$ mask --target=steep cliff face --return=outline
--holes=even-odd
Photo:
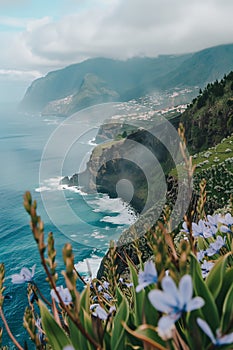
[[[112,198],[118,197],[117,187],[118,183],[123,179],[129,182],[133,188],[133,195],[130,199],[130,203],[135,209],[139,213],[148,209],[154,202],[154,198],[159,198],[163,197],[166,188],[157,185],[164,182],[164,174],[167,174],[174,166],[174,162],[166,147],[157,138],[153,136],[153,133],[145,130],[139,130],[125,138],[117,141],[110,141],[99,145],[94,149],[84,172],[73,176],[68,181],[67,178],[62,181],[71,185],[82,186],[84,191],[91,192],[98,191],[102,193],[106,193]],[[124,200],[128,201],[129,197],[127,189],[120,194]],[[152,167],[154,159],[157,161]]]

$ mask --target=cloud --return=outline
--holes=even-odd
[[[208,47],[224,43],[229,43],[233,41],[233,29],[232,22],[233,4],[232,0],[198,0],[194,1],[180,0],[96,0],[88,0],[86,4],[79,12],[64,16],[55,21],[48,17],[28,21],[24,30],[11,36],[11,40],[3,45],[6,51],[0,59],[0,67],[8,62],[8,68],[16,69],[21,68],[38,69],[42,72],[67,65],[87,58],[101,56],[125,59],[131,57],[140,55],[147,56],[155,56],[159,54],[166,54],[192,52]],[[72,0],[73,3],[81,4],[80,0]]]
[[[28,81],[36,79],[42,76],[40,72],[35,70],[31,71],[14,70],[6,69],[0,69],[0,79],[6,80],[21,81]]]
[[[5,16],[0,16],[0,25],[1,25],[9,27],[22,28],[26,28],[28,24],[29,20],[24,18],[9,17]]]

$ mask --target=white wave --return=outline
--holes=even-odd
[[[94,146],[98,146],[97,142],[96,144],[95,142],[95,138],[92,139],[88,141],[88,145]]]
[[[120,213],[116,216],[107,216],[103,217],[100,221],[113,224],[120,225],[130,225],[134,224],[137,219],[137,216],[132,212],[126,212],[128,211]]]
[[[97,230],[94,230],[92,234],[91,233],[91,237],[94,237],[96,239],[102,239],[106,238],[106,236],[102,234]]]
[[[103,197],[90,202],[91,205],[96,208],[93,209],[94,212],[99,212],[117,214],[116,216],[114,215],[115,216],[108,215],[101,219],[102,222],[106,222],[114,224],[125,225],[130,225],[134,223],[137,219],[137,215],[131,207],[125,202],[120,198],[116,198],[112,199],[107,195],[104,195]]]
[[[86,196],[87,194],[86,192],[82,191],[82,188],[77,186],[71,186],[65,185],[61,185],[62,187],[62,189],[69,190],[69,191],[77,193],[83,196]]]
[[[50,189],[50,188],[45,186],[41,186],[41,187],[35,189],[36,192],[40,192],[49,191]]]
[[[63,177],[55,177],[48,179],[44,180],[40,187],[36,188],[35,191],[38,192],[51,191],[55,191],[60,190],[58,191],[67,190],[77,193],[83,196],[87,195],[88,194],[83,191],[82,191],[81,187],[75,186],[69,186],[65,184],[62,184],[60,183]]]
[[[62,177],[55,177],[48,179],[44,180],[40,187],[36,188],[35,191],[37,192],[52,191],[62,189],[62,185],[60,185],[60,180],[61,182]]]
[[[81,261],[74,265],[77,271],[82,275],[89,275],[89,270],[91,271],[92,277],[92,278],[96,277],[98,271],[102,258],[96,255],[93,255],[89,258],[87,258]]]
[[[89,202],[91,204],[97,207],[93,210],[96,212],[108,212],[115,213],[123,211],[126,207],[126,203],[120,198],[110,198],[108,195],[104,194],[103,196]]]

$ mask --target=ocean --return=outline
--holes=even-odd
[[[75,262],[80,273],[87,274],[86,258],[95,274],[111,239],[117,239],[124,228],[128,227],[136,218],[133,211],[119,198],[111,199],[106,195],[83,193],[82,188],[68,188],[59,184],[62,176],[66,175],[70,176],[84,167],[95,145],[93,141],[98,129],[95,124],[95,120],[87,119],[86,126],[89,132],[85,132],[70,145],[64,154],[59,155],[59,148],[55,157],[48,152],[48,144],[51,150],[51,141],[62,123],[66,120],[55,116],[47,117],[19,113],[14,105],[10,106],[0,106],[0,158],[1,162],[0,179],[0,262],[4,262],[6,271],[5,285],[7,298],[4,303],[4,312],[13,334],[22,345],[29,338],[23,327],[23,315],[27,302],[27,285],[12,285],[10,276],[15,273],[19,273],[23,266],[30,268],[36,263],[35,282],[40,286],[45,295],[49,296],[49,288],[45,279],[45,274],[40,264],[37,248],[29,226],[29,217],[23,206],[23,194],[27,189],[31,192],[33,199],[37,200],[39,213],[45,225],[45,233],[53,231],[56,244],[58,271],[64,269],[61,253],[63,245],[67,242],[71,242],[74,250]],[[8,345],[10,349],[14,348],[4,329],[3,338],[3,345]],[[57,285],[64,284],[62,277],[60,277]],[[62,163],[62,169],[55,166]],[[81,283],[77,288],[82,289]],[[33,348],[32,343],[28,348]]]

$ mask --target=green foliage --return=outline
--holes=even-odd
[[[121,295],[121,293],[119,289],[118,291],[118,295],[119,293],[120,297],[118,297],[118,301],[121,300],[121,301],[118,306],[115,318],[114,318],[112,331],[111,340],[111,349],[113,350],[124,349],[126,344],[126,332],[124,328],[123,327],[122,322],[123,320],[127,323],[128,322],[129,314],[129,306],[127,301],[124,295]]]
[[[179,350],[181,345],[186,350],[204,350],[213,348],[210,339],[199,326],[197,322],[198,318],[206,321],[219,342],[223,342],[223,349],[231,349],[232,344],[225,344],[224,336],[233,333],[233,310],[232,306],[233,290],[232,284],[233,272],[233,258],[232,245],[233,218],[229,215],[209,218],[204,224],[210,228],[210,223],[218,217],[218,227],[213,237],[194,237],[195,245],[189,237],[193,232],[184,232],[179,246],[173,242],[174,235],[169,230],[169,209],[164,215],[164,222],[155,227],[155,233],[146,237],[153,253],[152,260],[140,265],[140,272],[138,276],[138,268],[128,258],[129,278],[132,284],[128,283],[125,277],[119,281],[115,264],[116,245],[111,243],[111,253],[107,262],[109,273],[109,280],[104,279],[100,281],[93,279],[91,285],[87,284],[80,295],[76,289],[76,276],[73,264],[74,259],[71,244],[66,244],[63,250],[63,257],[66,269],[63,274],[67,289],[62,289],[62,293],[70,293],[72,299],[65,299],[57,288],[51,303],[45,300],[49,305],[49,310],[37,292],[36,286],[29,284],[29,307],[25,310],[24,325],[37,349],[50,349],[62,350],[67,346],[71,346],[73,350],[85,349],[89,350],[96,349],[100,350],[137,349]],[[25,208],[30,215],[33,233],[37,243],[43,266],[47,274],[51,288],[55,291],[56,281],[55,275],[56,257],[53,237],[49,233],[48,240],[48,258],[43,257],[46,251],[44,241],[43,224],[36,212],[36,204],[32,202],[31,197],[28,192],[25,196]],[[156,309],[152,300],[154,291],[158,292],[157,298],[162,297],[162,305],[170,304],[169,309]],[[217,249],[215,253],[208,255],[208,250],[218,237],[225,237],[223,245]],[[213,267],[208,274],[203,277],[202,265],[204,261],[213,263]],[[171,325],[165,329],[161,328],[161,319],[170,317],[173,321]],[[37,324],[35,310],[38,305],[41,319],[41,327]],[[1,293],[4,293],[4,269],[0,275]],[[203,249],[207,250],[205,256],[198,261],[197,256]],[[188,297],[181,286],[185,279],[190,283],[186,286]],[[169,288],[173,288],[173,293],[178,293],[175,299]],[[36,293],[36,298],[32,301],[32,293]],[[200,195],[205,197],[205,187]],[[4,319],[2,307],[0,307],[1,315]],[[141,290],[136,287],[143,283]],[[192,295],[187,291],[192,287]],[[189,303],[194,306],[189,310]],[[18,343],[17,348],[23,349]],[[165,277],[168,271],[170,277]],[[187,227],[191,227],[186,221]]]
[[[65,346],[70,345],[71,345],[71,342],[65,332],[57,323],[48,310],[44,303],[40,300],[39,303],[40,310],[42,321],[42,325],[48,339],[49,344],[51,345],[53,349],[62,350]]]
[[[232,101],[233,93],[231,87],[233,83],[233,76],[231,72],[220,81],[216,81],[207,85],[207,86],[192,103],[182,115],[181,120],[185,127],[187,140],[190,153],[194,153],[199,152],[217,144],[225,137],[229,135],[233,132],[233,121],[232,123],[233,109]]]

